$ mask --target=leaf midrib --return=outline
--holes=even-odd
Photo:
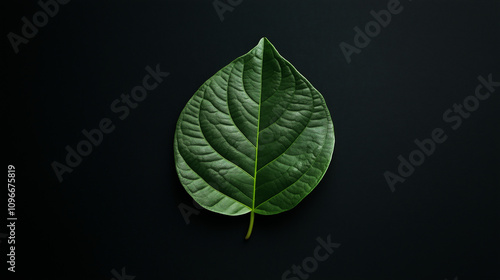
[[[255,157],[254,172],[253,191],[252,206],[252,210],[250,211],[254,212],[255,210],[256,184],[258,168],[258,157],[259,143],[260,123],[261,115],[262,97],[263,81],[264,69],[265,47],[265,42],[263,42],[262,52],[262,56],[260,82],[260,86],[258,110],[257,125],[256,141],[255,150],[256,148]]]

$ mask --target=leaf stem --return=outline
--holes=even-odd
[[[252,209],[250,219],[250,223],[249,228],[247,234],[245,238],[245,240],[248,240],[250,237],[253,229],[254,219],[254,212]]]

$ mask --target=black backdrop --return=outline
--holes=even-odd
[[[41,8],[36,1],[2,2],[4,37],[2,44],[3,91],[7,126],[3,134],[6,163],[16,166],[16,274],[7,272],[7,238],[1,239],[2,273],[13,279],[125,279],[280,279],[294,265],[309,265],[308,279],[499,279],[500,241],[499,87],[490,86],[491,96],[475,103],[479,76],[500,82],[499,1],[400,1],[399,12],[362,48],[351,55],[349,64],[339,45],[343,42],[354,47],[355,27],[362,29],[375,18],[369,12],[385,9],[391,1],[219,1],[71,1],[60,8],[27,43],[19,43],[17,55],[9,39],[10,31],[22,37],[23,16],[30,20]],[[186,222],[179,208],[196,209],[176,176],[173,155],[173,133],[179,113],[200,85],[225,65],[254,47],[263,35],[324,95],[334,120],[336,144],[332,163],[318,187],[293,210],[274,216],[257,216],[253,235],[247,243],[243,240],[250,216],[228,217],[202,210]],[[59,182],[51,165],[55,161],[65,164],[66,146],[75,147],[84,137],[81,131],[97,128],[102,118],[109,118],[115,127],[88,156]],[[383,174],[387,171],[398,175],[399,155],[406,159],[417,147],[413,140],[430,138],[435,128],[442,128],[447,137],[404,182],[396,182],[392,191]],[[142,83],[148,65],[155,69],[156,65],[169,74],[123,121],[110,107],[114,100]],[[312,268],[317,238],[328,239],[341,245],[324,261]],[[466,100],[470,113],[449,113],[454,121],[444,120],[443,113]],[[6,214],[7,191],[1,204]],[[291,273],[287,279],[307,278]],[[484,95],[489,92],[484,85],[479,92]],[[214,4],[225,11],[219,16]],[[459,117],[461,126],[453,130]],[[0,233],[8,233],[4,226]]]

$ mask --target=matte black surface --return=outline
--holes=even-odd
[[[313,256],[318,237],[342,244],[310,274],[308,279],[500,279],[500,179],[499,86],[455,131],[443,118],[444,112],[474,93],[480,76],[500,82],[500,1],[401,1],[402,12],[392,16],[389,24],[348,63],[338,45],[343,42],[353,45],[356,25],[362,29],[373,18],[369,11],[387,9],[387,1],[243,1],[225,14],[222,22],[211,1],[73,1],[59,7],[58,13],[15,54],[7,36],[10,31],[20,35],[23,15],[29,18],[40,9],[36,1],[2,3],[3,32],[2,53],[4,111],[7,116],[4,150],[6,164],[15,164],[17,172],[16,278],[6,268],[7,239],[0,243],[2,279],[119,279],[111,271],[122,272],[137,279],[280,279],[285,271]],[[248,242],[243,241],[250,216],[228,217],[202,210],[186,224],[178,205],[194,206],[176,176],[173,155],[173,135],[176,121],[185,104],[202,83],[231,61],[254,47],[263,35],[324,95],[334,121],[336,140],[333,161],[319,186],[292,211],[274,216],[256,216],[253,235]],[[59,182],[51,166],[54,161],[65,163],[66,144],[74,148],[84,137],[80,131],[97,128],[102,118],[110,118],[115,127],[81,164]],[[393,193],[383,175],[387,171],[397,173],[399,154],[406,158],[416,147],[413,140],[429,138],[435,128],[442,128],[448,137],[403,183],[397,183]],[[171,74],[123,120],[109,108],[112,102],[142,82],[147,66],[156,67]],[[1,204],[6,210],[6,191]]]

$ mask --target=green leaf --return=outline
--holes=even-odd
[[[335,142],[332,119],[322,96],[288,61],[283,58],[266,38],[262,38],[256,47],[246,54],[236,59],[205,82],[188,102],[180,115],[176,128],[174,144],[174,154],[178,176],[186,191],[204,208],[218,213],[234,216],[251,212],[250,226],[246,238],[250,237],[253,228],[254,214],[273,215],[292,209],[320,182],[331,161]]]

